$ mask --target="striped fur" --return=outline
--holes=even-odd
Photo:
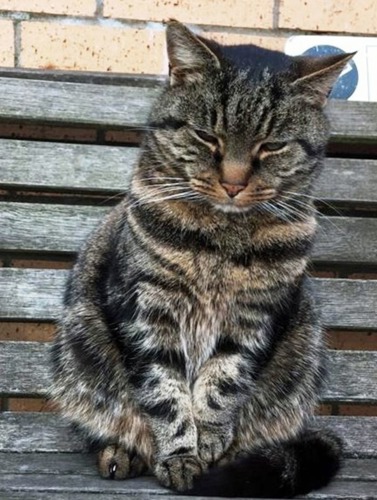
[[[304,270],[317,226],[309,189],[320,168],[329,128],[322,111],[325,96],[347,58],[305,64],[282,55],[278,66],[261,72],[259,63],[248,73],[227,61],[219,47],[199,39],[174,20],[168,25],[168,49],[171,65],[171,83],[153,108],[140,159],[134,173],[129,194],[102,222],[81,251],[67,287],[64,311],[52,351],[54,382],[51,392],[65,416],[80,425],[89,437],[106,444],[99,456],[99,471],[105,477],[133,477],[149,466],[163,485],[177,489],[199,491],[204,480],[214,488],[205,494],[223,494],[210,472],[196,484],[194,479],[215,463],[222,467],[245,466],[258,452],[265,462],[285,464],[277,473],[277,489],[267,492],[271,497],[290,484],[289,495],[310,487],[298,473],[300,452],[304,442],[321,451],[326,440],[326,454],[338,457],[338,442],[329,438],[301,438],[316,404],[324,371],[325,350],[316,305]],[[318,473],[318,481],[309,484],[314,487],[327,482],[333,474]]]

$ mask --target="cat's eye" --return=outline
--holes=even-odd
[[[276,152],[284,148],[287,144],[287,142],[267,142],[263,144],[262,144],[260,148],[260,151],[271,152]]]
[[[202,140],[212,145],[217,146],[219,145],[219,141],[217,137],[208,133],[203,130],[199,129],[195,129],[194,131],[197,136]]]

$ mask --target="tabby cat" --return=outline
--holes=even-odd
[[[293,496],[327,484],[339,467],[341,448],[339,439],[328,432],[308,428],[324,375],[324,345],[315,302],[305,271],[316,228],[315,212],[309,192],[322,164],[329,128],[323,110],[329,91],[352,54],[320,58],[291,57],[254,47],[224,47],[197,36],[175,20],[167,24],[167,42],[171,81],[154,106],[127,197],[100,223],[80,253],[68,283],[63,313],[52,351],[54,378],[52,394],[65,416],[80,426],[89,438],[103,443],[97,460],[102,477],[121,479],[136,476],[150,469],[162,485],[191,494],[222,496]]]

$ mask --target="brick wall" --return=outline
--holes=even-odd
[[[162,21],[170,17],[195,25],[197,29],[224,43],[257,43],[268,48],[283,49],[286,38],[294,34],[311,33],[354,34],[373,35],[377,28],[377,11],[374,0],[308,0],[301,2],[297,0],[202,0],[197,2],[189,0],[139,0],[133,2],[129,0],[0,0],[0,66],[12,67],[100,71],[159,74],[165,72],[167,65],[164,50],[164,31]]]

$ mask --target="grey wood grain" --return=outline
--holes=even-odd
[[[142,128],[146,122],[152,102],[156,99],[160,92],[159,89],[136,86],[125,86],[107,85],[105,91],[103,85],[61,82],[16,79],[3,77],[0,81],[0,120],[24,123],[60,124],[67,124],[79,126],[95,126],[117,128],[123,127]]]
[[[0,384],[0,393],[11,395],[24,395],[45,396],[50,384],[48,344],[33,342],[14,342],[2,341],[0,345],[0,364],[4,367]],[[353,402],[372,402],[377,401],[377,373],[375,369],[377,362],[377,353],[358,351],[330,351],[329,378],[323,399],[324,402],[334,401]]]
[[[17,491],[21,490],[26,491],[77,492],[85,491],[104,495],[111,494],[126,494],[132,497],[135,495],[144,495],[144,498],[150,495],[169,496],[172,492],[160,486],[154,478],[150,477],[141,477],[124,481],[107,481],[97,476],[90,477],[78,473],[74,475],[20,474],[5,474],[1,475],[0,491]]]
[[[22,453],[18,452],[12,453],[0,452],[0,468],[1,474],[48,474],[71,475],[78,474],[82,475],[95,476],[98,474],[96,464],[96,453],[60,452],[30,452]],[[352,466],[349,471],[353,478],[356,475],[360,479],[370,478],[371,473],[360,475],[362,471],[359,472],[359,468]],[[374,462],[374,459],[367,462]]]
[[[331,135],[332,139],[341,142],[357,142],[362,141],[375,142],[377,133],[377,103],[373,103],[341,100],[330,100],[325,113],[329,116],[331,128]]]
[[[131,479],[126,481],[106,481],[98,477],[90,477],[78,475],[68,476],[31,474],[27,475],[15,475],[5,474],[1,480],[3,491],[22,491],[33,492],[75,493],[79,492],[94,493],[108,497],[108,495],[126,495],[130,498],[159,498],[164,497],[177,500],[179,498],[174,493],[159,486],[156,480],[152,477]],[[309,496],[301,497],[305,498],[322,499],[326,498],[353,499],[357,498],[364,499],[371,499],[376,493],[375,484],[368,482],[335,481],[322,490],[311,492]],[[190,497],[198,500],[202,500],[217,497]]]
[[[47,124],[72,124],[89,126],[126,127],[142,127],[145,123],[153,100],[157,98],[160,90],[152,87],[143,87],[140,83],[135,86],[128,86],[106,85],[105,93],[103,85],[53,81],[29,80],[18,78],[0,77],[0,120],[7,121],[31,122]],[[327,111],[331,124],[332,135],[337,141],[348,140],[355,140],[374,141],[377,136],[377,103],[354,102],[334,100],[330,102]]]
[[[0,470],[2,474],[48,474],[71,475],[78,474],[88,476],[97,476],[96,457],[95,453],[65,453],[43,452],[20,453],[14,452],[8,453],[0,452]],[[340,471],[337,475],[337,479],[342,480],[348,480],[377,481],[377,459],[345,459]]]
[[[50,385],[49,345],[45,343],[29,342],[21,342],[1,341],[0,346],[0,364],[3,368],[0,383],[0,393],[13,396],[22,395],[45,396]],[[329,351],[329,378],[323,393],[323,402],[377,402],[377,352],[355,351]]]
[[[340,471],[337,475],[337,479],[352,480],[358,480],[377,481],[377,459],[345,459]]]
[[[325,325],[330,328],[351,329],[375,329],[377,324],[376,304],[377,302],[377,281],[373,280],[363,280],[313,279],[313,283],[319,300],[319,305],[323,319]]]
[[[79,433],[55,413],[11,412],[1,412],[0,417],[0,451],[5,452],[77,452],[88,451],[85,442]],[[375,438],[377,430],[377,417],[316,417],[314,426],[332,429],[340,435],[345,441],[345,449],[347,458],[377,458],[377,442]]]
[[[2,237],[0,241],[0,249],[10,251],[52,252],[61,254],[77,252],[91,231],[110,209],[102,206],[92,206],[28,203],[9,203],[5,202],[0,204],[2,229]],[[314,261],[322,263],[377,264],[377,219],[372,218],[338,217],[321,217],[319,219],[319,228],[312,254]]]
[[[76,492],[35,491],[27,490],[25,491],[8,491],[4,497],[0,496],[1,500],[85,500],[115,500],[127,498],[131,498],[134,500],[157,500],[161,498],[161,495],[129,494],[125,497],[126,491],[120,494],[114,493],[107,493],[103,495],[98,493]],[[372,484],[367,483],[339,482],[332,483],[331,487],[315,492],[310,493],[304,497],[295,497],[298,498],[312,499],[343,500],[376,500],[375,491]],[[221,500],[217,497],[193,497],[177,496],[173,494],[165,496],[170,500],[179,500],[183,498],[189,498],[195,500]],[[224,500],[230,500],[229,498],[221,497]],[[255,500],[262,500],[256,498]],[[267,500],[273,499],[263,499]]]
[[[128,188],[130,174],[139,154],[138,148],[89,145],[85,144],[70,144],[0,139],[1,176],[0,185],[8,187],[62,191],[86,191],[104,193],[119,193]],[[377,182],[377,160],[327,158],[321,174],[316,183],[315,194],[317,198],[331,202],[366,204],[377,203],[377,192],[374,188]]]
[[[119,493],[111,493],[107,492],[103,494],[97,492],[93,493],[82,491],[77,492],[73,491],[64,492],[48,491],[33,491],[29,490],[23,491],[6,491],[3,497],[0,491],[0,500],[121,500],[133,498],[131,500],[157,500],[161,499],[161,495],[150,494],[145,492],[141,494],[132,492],[128,492],[125,484],[125,490]],[[189,497],[193,500],[229,500],[224,497],[220,498],[216,497]],[[171,500],[181,500],[182,496],[178,496],[169,493],[163,496]],[[365,497],[359,499],[354,496],[352,500],[365,500]],[[349,500],[344,498],[341,500]],[[183,498],[188,498],[187,496]]]
[[[0,268],[0,319],[47,321],[55,320],[59,317],[64,289],[68,275],[68,271],[62,270],[55,270],[4,268]],[[325,325],[332,328],[347,329],[375,329],[377,325],[375,305],[377,301],[377,281],[369,280],[312,279],[313,283],[318,295]]]
[[[128,187],[130,175],[139,153],[139,148],[90,145],[40,142],[2,139],[0,143],[1,185],[8,187],[62,191],[77,192],[85,191],[107,193],[118,193],[123,191]]]
[[[359,159],[333,158],[326,158],[324,167],[314,186],[314,194],[317,198],[330,202],[342,202],[343,205],[351,202],[360,205],[377,204],[377,191],[375,187],[377,184],[377,160]]]

